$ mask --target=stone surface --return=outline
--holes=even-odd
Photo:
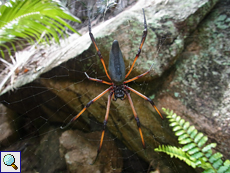
[[[150,74],[128,85],[153,99],[158,108],[164,107],[171,109],[195,126],[217,144],[216,150],[221,152],[225,158],[230,158],[229,143],[229,94],[229,51],[229,30],[230,24],[229,1],[220,1],[213,10],[212,8],[217,1],[170,1],[166,3],[162,1],[139,1],[116,16],[91,28],[106,63],[108,65],[108,56],[112,41],[116,38],[121,44],[121,49],[125,58],[125,63],[128,70],[137,52],[143,28],[143,16],[141,8],[145,9],[148,26],[148,35],[140,57],[137,61],[134,69],[129,77],[133,77],[147,71],[153,63],[153,69]],[[23,86],[17,90],[9,93],[10,85],[6,86],[0,98],[2,103],[21,114],[30,118],[34,125],[37,133],[45,132],[47,127],[53,124],[64,125],[75,115],[80,112],[87,103],[107,88],[108,86],[88,80],[83,73],[87,72],[91,77],[97,77],[104,80],[108,80],[105,75],[99,59],[87,33],[79,37],[73,36],[69,38],[67,46],[63,41],[62,47],[53,46],[43,50],[47,53],[42,57],[36,54],[38,62],[36,68],[41,70],[32,70],[15,78],[15,87]],[[154,148],[161,144],[177,145],[177,138],[173,135],[166,118],[163,122],[150,104],[135,94],[131,93],[135,108],[140,120],[144,138],[147,145],[146,154],[142,148],[140,137],[133,114],[127,99],[123,100],[111,101],[111,107],[107,127],[110,133],[122,142],[127,148],[135,153],[148,163],[152,163],[154,169],[165,172],[191,172],[195,171],[177,160],[170,160],[158,153],[154,152]],[[76,166],[90,170],[86,164],[92,160],[95,156],[100,135],[95,139],[97,143],[93,146],[87,142],[88,137],[80,132],[67,131],[63,134],[72,134],[69,141],[75,141],[79,134],[88,148],[92,148],[92,152],[83,147],[71,149],[66,146],[65,140],[61,140],[61,154],[65,160],[69,171],[75,170]],[[100,129],[104,120],[108,95],[105,95],[89,107],[69,128],[87,132]],[[97,170],[107,170],[110,168],[95,165]],[[108,155],[101,153],[104,158],[113,159]],[[92,121],[102,123],[99,125],[92,125]],[[106,146],[103,145],[102,152],[106,152]],[[81,153],[82,160],[76,156]],[[122,164],[116,169],[120,171]],[[171,167],[171,162],[177,167]],[[32,69],[36,67],[30,64]],[[93,26],[97,22],[92,22]]]
[[[16,131],[18,127],[18,123],[19,123],[16,119],[15,121],[13,120],[17,117],[17,113],[11,110],[3,105],[0,105],[0,147],[6,147],[10,145],[13,142],[17,141],[19,138],[19,137]]]
[[[229,124],[230,120],[229,113],[229,84],[230,80],[229,75],[230,74],[229,67],[230,63],[229,56],[229,50],[230,44],[227,38],[230,36],[229,30],[230,26],[230,14],[227,9],[230,5],[230,1],[222,1],[199,26],[192,36],[188,41],[188,44],[175,66],[173,71],[167,79],[162,91],[167,91],[165,92],[161,92],[161,98],[158,102],[164,107],[175,110],[180,115],[193,124],[201,131],[208,135],[209,139],[218,144],[217,150],[225,155],[226,158],[230,158],[229,144],[230,142],[229,136],[230,128]]]
[[[116,39],[125,44],[120,47],[125,58],[126,67],[130,66],[130,61],[132,61],[136,54],[141,40],[141,35],[143,28],[143,21],[142,8],[145,9],[146,16],[149,29],[148,38],[142,52],[142,59],[138,59],[136,65],[138,68],[132,73],[130,77],[135,76],[146,71],[154,63],[153,69],[145,80],[149,80],[160,75],[173,64],[184,47],[184,40],[195,28],[199,23],[212,8],[218,0],[202,0],[192,0],[184,2],[176,1],[172,1],[165,5],[164,1],[145,0],[147,1],[137,1],[136,4],[119,14],[115,17],[108,20],[93,28],[93,33],[98,43],[103,43],[103,46],[100,46],[100,50],[104,57],[106,62],[108,61],[108,54],[113,40]],[[19,59],[24,57],[24,61],[22,61],[19,68],[24,67],[30,71],[24,73],[22,68],[16,74],[12,74],[13,78],[11,81],[7,80],[5,84],[1,83],[0,88],[1,94],[3,94],[10,90],[24,85],[33,81],[43,74],[67,61],[70,62],[75,56],[79,63],[74,63],[75,65],[74,69],[79,69],[79,71],[86,71],[92,63],[92,59],[84,60],[84,65],[81,63],[84,57],[88,57],[91,51],[95,52],[95,49],[92,44],[88,34],[85,33],[81,36],[77,35],[73,35],[66,40],[61,41],[60,45],[43,46],[29,47],[22,52],[18,52]],[[63,69],[58,70],[59,73],[55,73],[56,76],[71,72],[71,66],[68,66],[69,70]],[[10,78],[9,73],[1,73],[0,79]],[[122,31],[122,27],[126,27],[126,32]],[[84,75],[80,75],[78,79],[82,79]],[[163,38],[167,38],[166,39],[162,41]]]
[[[111,172],[118,173],[122,171],[123,162],[121,158],[121,153],[114,144],[114,140],[108,140],[107,134],[103,145],[103,149],[99,155],[95,163],[92,165],[97,154],[98,142],[100,140],[101,132],[95,132],[83,134],[82,132],[77,130],[73,131],[74,130],[69,130],[61,134],[60,140],[60,152],[64,156],[69,172]]]

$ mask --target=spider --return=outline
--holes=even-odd
[[[139,92],[124,84],[128,83],[148,74],[152,67],[152,65],[148,71],[131,79],[125,80],[128,77],[132,70],[136,61],[140,54],[147,35],[147,26],[144,9],[142,9],[144,18],[144,29],[139,49],[133,62],[132,65],[127,74],[125,74],[125,66],[121,50],[120,50],[118,41],[116,40],[113,41],[112,46],[109,57],[109,65],[108,67],[109,75],[105,66],[104,60],[96,44],[95,39],[91,31],[91,24],[89,19],[89,26],[88,24],[89,31],[89,35],[96,49],[98,55],[104,68],[106,75],[111,82],[89,77],[85,71],[86,77],[90,80],[110,85],[110,87],[101,93],[92,100],[88,102],[85,106],[77,115],[73,117],[70,121],[65,127],[60,127],[63,129],[67,127],[81,115],[90,105],[96,101],[105,94],[109,92],[107,105],[105,119],[103,124],[103,128],[99,146],[97,152],[96,158],[94,162],[95,162],[101,150],[107,122],[109,114],[111,99],[115,101],[119,98],[119,99],[124,100],[125,96],[127,96],[133,112],[137,124],[141,139],[144,150],[146,147],[141,128],[140,121],[135,110],[129,91],[131,91],[143,98],[151,104],[163,120],[163,117],[160,112],[157,108],[152,100]]]

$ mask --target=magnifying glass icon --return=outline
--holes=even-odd
[[[15,164],[15,159],[13,155],[9,154],[8,154],[4,156],[3,160],[4,164],[8,166],[12,166],[16,171],[18,168]]]

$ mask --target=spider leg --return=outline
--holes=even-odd
[[[142,143],[144,150],[146,148],[143,136],[142,131],[140,126],[140,122],[134,107],[130,94],[126,91],[125,92],[127,96],[132,109],[135,119],[137,123],[138,129],[141,137]]]
[[[89,34],[92,41],[96,49],[98,55],[101,61],[104,68],[106,74],[109,79],[111,80],[110,76],[109,75],[105,66],[104,60],[99,49],[96,44],[95,39],[92,33],[91,32],[91,23],[89,18],[89,25],[88,26],[89,30]]]
[[[132,65],[130,69],[126,75],[125,78],[127,78],[131,72],[133,68],[135,63],[139,56],[141,52],[142,47],[145,41],[147,34],[147,25],[145,15],[144,9],[141,10],[143,10],[144,20],[144,29],[142,37],[141,43],[139,47],[138,53],[137,53]]]
[[[113,83],[109,82],[99,79],[89,77],[87,73],[85,72],[86,77],[90,80],[98,82],[107,84],[108,85],[113,85],[111,84]]]
[[[140,78],[140,77],[144,76],[150,72],[150,70],[148,70],[148,71],[144,73],[133,78],[125,81],[122,83],[125,84]]]
[[[112,86],[110,87],[104,91],[92,100],[85,105],[85,107],[80,111],[82,112],[80,112],[70,120],[70,122],[65,126],[64,127],[62,126],[59,128],[63,129],[67,128],[70,124],[78,118],[89,106],[105,94],[113,88]]]
[[[132,88],[125,85],[124,87],[129,90],[133,92],[143,98],[147,101],[150,102],[150,103],[155,109],[162,119],[164,119],[162,115],[155,105],[153,101],[149,98],[137,91],[133,89]]]
[[[111,101],[112,96],[114,92],[113,91],[111,92],[110,93],[108,97],[107,107],[106,112],[105,118],[103,126],[103,129],[101,137],[100,144],[97,151],[97,155],[93,163],[92,162],[92,166],[96,161],[101,150],[103,142],[105,131],[106,126],[108,119],[110,107]]]

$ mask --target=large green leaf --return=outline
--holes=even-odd
[[[80,20],[76,17],[70,14],[67,8],[66,8],[57,0],[12,0],[7,3],[0,6],[0,47],[2,47],[10,52],[11,47],[15,49],[15,43],[24,38],[28,42],[33,43],[34,40],[38,41],[48,41],[52,38],[59,43],[59,36],[63,37],[65,29],[67,28],[74,32],[80,34],[65,21],[68,20],[74,21],[80,23]],[[4,55],[3,50],[0,50],[3,57]],[[46,35],[41,39],[41,34]]]

